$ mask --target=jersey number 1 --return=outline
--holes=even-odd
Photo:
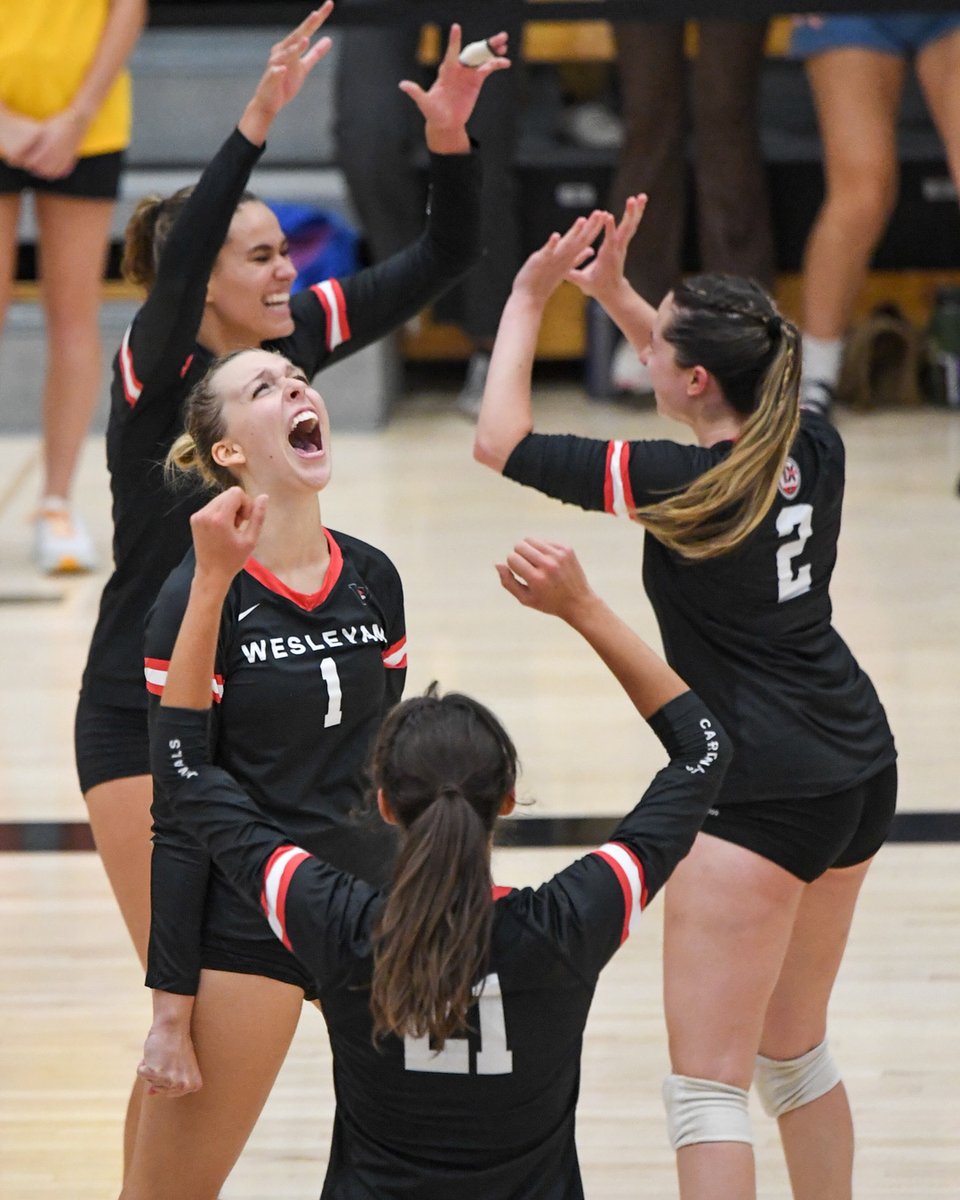
[[[809,591],[812,583],[810,564],[794,561],[801,556],[812,533],[812,505],[803,503],[783,508],[778,514],[776,524],[778,535],[782,538],[796,531],[797,537],[781,545],[777,551],[778,599],[781,603],[799,596]]]
[[[480,1045],[476,1052],[474,1073],[481,1075],[499,1075],[512,1073],[512,1052],[508,1049],[503,1005],[499,977],[493,972],[473,989],[478,998],[477,1005]],[[414,1038],[409,1036],[404,1039],[404,1064],[405,1070],[453,1074],[470,1074],[470,1041],[466,1038],[447,1038],[442,1051],[431,1050],[429,1037]]]
[[[320,671],[327,689],[328,697],[327,711],[324,718],[324,728],[339,725],[342,719],[342,710],[341,706],[342,696],[341,686],[335,660],[331,657],[324,657],[320,662]]]

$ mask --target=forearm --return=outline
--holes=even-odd
[[[515,446],[533,430],[532,375],[538,339],[546,301],[527,292],[514,290],[509,296],[502,313],[488,371],[474,443],[474,456],[477,461],[501,472]]]
[[[689,689],[686,684],[651,647],[598,596],[591,592],[567,612],[562,613],[563,619],[585,639],[619,682],[639,714],[646,719],[673,699]]]
[[[621,278],[616,288],[607,293],[597,294],[596,298],[638,354],[647,348],[656,314],[656,309],[642,298],[631,286],[625,278]]]
[[[161,706],[199,710],[208,710],[211,702],[211,680],[215,672],[215,655],[223,605],[230,580],[211,577],[198,567],[191,584],[189,598],[171,658]]]
[[[107,18],[98,46],[85,77],[70,102],[67,109],[84,128],[89,124],[101,106],[119,74],[123,69],[144,27],[147,9],[146,0],[112,0]]]

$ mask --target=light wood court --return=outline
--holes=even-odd
[[[628,809],[661,761],[659,749],[604,670],[560,623],[522,609],[499,588],[493,567],[519,536],[533,534],[574,544],[597,588],[649,638],[657,635],[640,583],[641,535],[630,523],[567,509],[495,477],[470,461],[471,428],[439,393],[401,402],[388,429],[377,434],[333,434],[334,480],[322,503],[325,521],[388,549],[405,577],[412,692],[432,680],[478,694],[503,717],[520,747],[531,816],[615,815]],[[121,1114],[149,1012],[137,968],[95,855],[75,853],[0,853],[0,1192],[5,1200],[102,1200],[117,1193]],[[960,415],[925,407],[916,411],[837,416],[848,446],[848,492],[834,596],[837,622],[878,685],[900,745],[902,812],[958,812],[956,743],[960,705],[960,502],[954,490],[960,467]],[[853,1100],[859,1137],[857,1195],[872,1200],[931,1200],[956,1196],[960,1171],[957,1107],[960,1099],[960,843],[887,845],[870,875],[835,998],[832,1037]],[[77,687],[104,575],[55,582],[37,580],[30,566],[28,514],[36,493],[37,441],[27,436],[0,439],[0,822],[84,820],[72,763],[72,718]],[[602,980],[586,1040],[578,1140],[591,1200],[671,1197],[677,1194],[658,1090],[667,1063],[659,1000],[659,905],[652,906],[642,934],[629,942]],[[260,1127],[223,1193],[224,1200],[284,1200],[318,1195],[331,1114],[330,1064],[321,1018],[310,1008]],[[537,392],[541,427],[623,437],[674,435],[647,410],[590,402],[573,386],[550,385]],[[78,500],[107,559],[109,507],[101,437],[88,444]],[[539,881],[574,856],[576,850],[507,850],[497,852],[497,875],[506,884]],[[773,1125],[755,1108],[761,1196],[785,1200],[789,1194]]]

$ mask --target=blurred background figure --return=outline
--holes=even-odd
[[[631,285],[655,308],[682,274],[687,191],[688,131],[693,135],[692,169],[695,183],[700,270],[723,271],[754,278],[769,290],[773,287],[775,266],[768,193],[757,123],[758,88],[767,26],[765,21],[700,21],[696,51],[688,58],[684,21],[615,23],[624,140],[607,207],[622,214],[627,197],[645,191],[651,198],[641,227],[628,252],[625,273]],[[615,352],[610,377],[615,390],[641,394],[653,392],[648,375],[630,345],[622,341]]]
[[[960,182],[960,12],[936,15],[896,14],[798,18],[793,31],[791,53],[804,61],[816,108],[822,141],[826,195],[804,251],[802,402],[826,412],[832,401],[840,374],[845,336],[874,251],[894,210],[898,189],[897,122],[908,64],[912,61],[932,119],[942,139],[953,184]]]
[[[23,192],[32,191],[40,251],[38,272],[47,333],[47,362],[42,401],[42,493],[34,524],[34,559],[41,572],[89,571],[95,564],[94,548],[82,520],[70,509],[70,491],[80,450],[97,404],[101,380],[101,345],[98,321],[101,288],[124,150],[130,141],[131,87],[125,65],[146,20],[146,0],[0,0],[0,328],[7,313],[17,266],[17,236]]]
[[[418,112],[396,85],[404,78],[419,79],[422,72],[416,60],[422,30],[416,22],[372,27],[346,26],[338,35],[337,115],[335,133],[338,157],[374,263],[381,261],[415,239],[422,227],[426,188],[414,157],[422,142]],[[474,347],[456,406],[467,416],[475,419],[480,406],[490,354],[499,318],[521,260],[519,216],[513,167],[521,99],[522,74],[518,65],[522,27],[518,4],[503,0],[466,6],[460,15],[464,46],[503,30],[508,33],[512,66],[481,93],[468,129],[480,146],[483,166],[482,225],[483,260],[432,308],[435,318],[459,325]],[[340,0],[340,8],[348,8],[350,0]]]

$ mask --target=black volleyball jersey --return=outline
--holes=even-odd
[[[735,552],[691,564],[647,534],[644,541],[643,583],[658,619],[666,659],[700,696],[728,730],[737,752],[721,793],[721,802],[784,797],[812,797],[842,790],[874,775],[896,758],[892,735],[873,685],[833,626],[829,586],[836,558],[844,483],[844,446],[836,429],[820,415],[804,412],[771,508],[759,526]],[[504,468],[505,476],[582,508],[629,516],[632,509],[677,491],[726,457],[733,443],[725,442],[707,448],[664,441],[608,442],[565,435],[529,435],[517,445]]]
[[[142,679],[142,643],[145,617],[163,582],[190,547],[189,518],[206,500],[194,491],[174,491],[165,486],[162,466],[169,448],[182,431],[182,405],[189,391],[205,372],[213,356],[196,342],[209,275],[260,150],[234,130],[204,172],[165,244],[152,291],[124,335],[114,365],[106,445],[112,495],[114,572],[105,586],[84,676],[84,691],[104,704],[145,707]],[[330,279],[292,296],[290,306],[296,330],[290,337],[262,343],[282,352],[311,378],[319,371],[387,334],[430,303],[470,267],[479,252],[479,160],[476,154],[430,156],[430,214],[422,238],[387,260],[343,279]]]
[[[223,607],[212,689],[211,741],[214,761],[234,775],[259,806],[308,850],[376,884],[390,876],[394,850],[393,830],[377,819],[374,829],[358,815],[366,807],[364,769],[383,716],[402,696],[407,661],[402,586],[395,567],[382,552],[347,534],[326,530],[332,558],[322,588],[312,596],[294,592],[252,558],[234,580]],[[156,786],[154,804],[154,877],[167,882],[154,890],[148,985],[191,995],[199,977],[199,947],[210,864],[207,854],[171,815],[162,787]],[[195,562],[192,550],[165,583],[148,619],[144,665],[146,689],[156,697],[162,696],[167,668],[189,595]],[[152,704],[151,723],[160,707]]]
[[[244,895],[259,901],[272,928],[316,979],[332,1045],[337,1107],[323,1198],[332,1200],[579,1200],[583,1195],[574,1137],[582,1036],[599,972],[638,922],[641,913],[690,846],[715,795],[729,757],[729,741],[698,697],[688,691],[666,705],[649,721],[671,757],[606,845],[569,866],[538,889],[496,889],[491,954],[465,1036],[449,1039],[439,1054],[423,1039],[389,1037],[374,1048],[367,987],[371,977],[371,931],[382,907],[382,893],[308,854],[265,818],[229,774],[204,764],[205,714],[166,707],[158,711],[153,767],[171,790],[179,817],[210,850],[218,865]]]

